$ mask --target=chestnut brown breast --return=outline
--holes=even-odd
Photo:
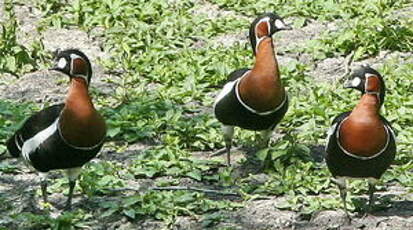
[[[239,93],[243,101],[248,105],[258,111],[261,112],[269,111],[277,107],[284,99],[284,89],[280,80],[278,64],[274,53],[272,39],[268,37],[263,39],[258,48],[255,65],[251,71],[241,81],[239,85]]]
[[[63,138],[72,145],[79,147],[89,147],[100,143],[106,134],[106,125],[102,116],[95,110],[88,92],[87,84],[84,79],[76,78],[72,78],[68,95],[66,99],[65,106],[60,117],[60,128]]]
[[[385,146],[387,139],[387,134],[383,123],[378,113],[379,105],[378,99],[376,95],[364,94],[359,103],[346,120],[344,120],[339,131],[340,136],[339,140],[342,147],[350,153],[361,156],[371,156],[382,150]]]

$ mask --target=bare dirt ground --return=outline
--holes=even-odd
[[[409,193],[403,188],[395,184],[388,187],[387,191],[380,191],[376,193],[378,202],[386,197],[402,194],[406,197],[405,201],[393,202],[386,208],[367,216],[354,216],[351,224],[346,224],[345,213],[341,210],[320,211],[310,216],[303,216],[291,211],[280,210],[276,208],[276,204],[286,198],[280,197],[268,197],[267,199],[250,201],[245,207],[231,212],[222,212],[221,215],[225,217],[216,229],[325,229],[413,229],[413,195]],[[49,29],[39,35],[36,29],[41,15],[28,4],[17,6],[17,14],[22,29],[20,39],[24,44],[28,44],[37,36],[42,36],[46,49],[52,51],[58,48],[62,49],[75,47],[84,51],[91,59],[95,73],[92,85],[92,90],[97,90],[104,94],[110,94],[116,88],[104,80],[112,76],[105,73],[105,69],[98,64],[98,59],[110,58],[110,54],[104,53],[100,47],[100,39],[75,28],[71,29]],[[43,70],[27,74],[18,79],[9,76],[8,84],[0,85],[0,99],[13,99],[17,102],[34,101],[40,104],[61,102],[64,98],[67,86],[67,80],[62,76],[57,77],[47,70]],[[20,168],[16,174],[10,174],[0,173],[0,195],[6,197],[10,203],[2,205],[15,207],[13,213],[18,213],[23,211],[40,212],[38,205],[39,194],[37,174],[27,169],[20,161],[12,159],[6,159],[2,161]],[[304,55],[287,53],[283,51],[282,47],[293,46],[314,38],[329,27],[334,26],[334,22],[326,24],[315,21],[309,21],[305,27],[278,34],[275,39],[275,45],[279,47],[278,58],[281,65],[293,60],[309,64],[311,58]],[[163,223],[155,221],[131,222],[124,217],[119,216],[105,222],[94,220],[94,229],[159,229],[166,228]],[[339,77],[343,74],[345,57],[325,59],[314,64],[311,73],[315,78],[326,81]],[[131,154],[135,154],[149,146],[143,143],[138,143],[128,147],[123,155],[113,154],[114,149],[108,146],[97,160],[110,160],[122,162]],[[219,36],[213,39],[218,45],[230,46],[237,42],[247,42],[246,30]],[[198,13],[204,13],[212,17],[218,17],[229,14],[238,15],[234,12],[224,10],[206,1],[199,1]],[[74,200],[74,207],[86,207],[90,209],[97,207],[97,203],[114,198],[107,197],[89,199],[77,190]],[[390,53],[385,51],[376,57],[352,64],[353,68],[365,62],[376,66],[389,58],[396,56],[410,58],[413,53]],[[187,217],[180,217],[171,228],[176,229],[203,229],[198,220],[192,219]],[[0,226],[9,226],[11,230],[15,224],[9,216],[11,213],[4,213],[4,208],[0,207]],[[55,215],[59,214],[58,209],[62,207],[66,198],[61,194],[51,194],[50,199],[52,204],[56,205]],[[130,181],[130,185],[146,188],[155,182],[145,179]],[[233,159],[238,160],[246,157],[245,149],[234,151]],[[404,15],[412,15],[413,9],[409,8],[399,12]],[[257,183],[265,183],[265,175],[257,174],[260,179]],[[205,153],[194,153],[194,156],[205,157]],[[181,182],[187,184],[193,184],[197,182],[189,180]],[[240,168],[240,164],[235,164],[235,171]],[[58,172],[53,174],[52,178],[60,176]],[[252,170],[247,173],[257,173]],[[47,98],[41,95],[49,95]]]

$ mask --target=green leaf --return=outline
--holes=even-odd
[[[265,148],[260,150],[256,153],[257,158],[261,161],[265,161],[267,158],[268,154],[270,150],[269,148]]]
[[[126,209],[128,210],[123,210],[123,214],[132,219],[135,219],[135,215],[136,213],[134,209]]]
[[[189,172],[186,174],[186,175],[198,181],[201,181],[202,179],[202,175],[200,171],[196,170],[193,171]]]
[[[123,205],[124,207],[128,207],[133,205],[139,202],[142,202],[142,197],[138,195],[134,195],[136,196],[131,196],[124,199],[123,201]]]
[[[121,132],[121,128],[119,127],[115,127],[117,128],[110,128],[107,132],[107,136],[111,138],[115,137],[117,135]]]

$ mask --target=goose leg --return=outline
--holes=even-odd
[[[263,142],[259,143],[262,145],[259,147],[264,148],[268,147],[269,141],[271,137],[271,135],[273,131],[273,129],[267,129],[269,130],[265,130],[261,131],[261,141]]]
[[[41,178],[40,184],[41,188],[42,198],[44,203],[47,203],[47,184],[48,174],[46,173],[39,173],[39,174]]]
[[[370,178],[368,179],[369,191],[369,199],[368,212],[371,212],[373,210],[374,200],[375,185],[377,184],[377,179]]]
[[[339,189],[340,196],[343,203],[345,213],[347,217],[349,222],[351,222],[351,218],[348,212],[347,208],[346,199],[347,195],[346,182],[345,178],[341,177],[337,177],[339,178],[333,179],[333,180],[337,185]]]
[[[230,152],[232,145],[232,140],[234,133],[234,127],[232,126],[223,126],[222,128],[224,139],[227,156],[227,163],[228,167],[231,166],[230,159]]]
[[[74,189],[76,184],[76,180],[71,181],[70,179],[69,182],[69,192],[67,201],[65,207],[66,210],[70,210],[71,208],[72,198]]]
[[[348,213],[346,201],[347,191],[345,187],[344,188],[339,186],[340,196],[342,200],[344,208],[345,213],[348,219],[351,219]]]
[[[71,208],[72,199],[74,190],[76,183],[76,181],[81,171],[81,168],[70,168],[72,169],[67,169],[66,172],[67,175],[69,180],[69,189],[68,198],[65,207],[66,210],[70,210]]]

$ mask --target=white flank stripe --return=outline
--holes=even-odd
[[[325,148],[325,152],[327,152],[327,149],[329,145],[331,136],[333,135],[336,128],[338,124],[336,123],[332,125],[327,132],[326,143]]]
[[[18,138],[17,140],[18,136],[16,133],[15,138],[15,143],[19,151],[21,151],[21,147],[18,142]]]
[[[29,155],[38,148],[41,143],[42,143],[53,134],[57,130],[57,126],[59,119],[57,118],[54,123],[53,122],[50,126],[38,133],[36,135],[24,142],[22,149],[22,155],[24,159],[26,162],[30,162],[30,160]]]
[[[221,91],[216,98],[216,99],[214,103],[214,109],[216,105],[216,104],[223,98],[232,90],[233,86],[234,85],[236,81],[231,81],[224,85],[223,89]]]
[[[271,114],[277,111],[286,103],[288,97],[287,93],[285,96],[283,101],[275,109],[268,111],[263,112],[259,112],[256,110],[250,107],[245,103],[242,100],[239,94],[238,87],[239,83],[243,77],[244,77],[252,70],[248,70],[239,78],[234,81],[230,82],[225,85],[223,89],[217,97],[214,104],[214,110],[217,103],[224,97],[229,93],[231,92],[232,88],[235,83],[235,92],[237,100],[238,100],[243,107],[251,112],[261,116],[265,116],[266,115]]]
[[[230,93],[234,85],[235,84],[239,81],[251,71],[252,70],[247,70],[242,76],[235,80],[227,83],[228,84],[225,84],[222,90],[217,97],[214,103],[214,109],[215,111],[215,107],[218,102],[229,93]]]

